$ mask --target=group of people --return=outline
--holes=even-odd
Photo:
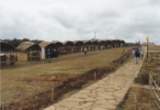
[[[132,50],[132,54],[134,59],[135,59],[137,65],[139,63],[140,59],[143,59],[144,55],[144,53],[142,49],[136,48]]]
[[[56,49],[48,49],[46,52],[46,58],[50,58],[48,59],[53,58],[59,57],[58,56],[58,50]]]

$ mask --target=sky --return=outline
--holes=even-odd
[[[74,40],[87,40],[95,38],[95,31],[96,33],[96,39],[121,39],[127,42],[133,42],[133,43],[137,41],[144,42],[146,41],[146,36],[150,36],[150,41],[160,45],[160,0],[0,0],[0,39],[11,39],[15,38],[20,39],[27,38],[32,39],[36,39],[48,41],[59,40],[59,41]]]

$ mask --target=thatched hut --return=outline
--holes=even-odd
[[[59,54],[63,54],[64,52],[64,44],[62,42],[58,41],[54,41],[51,43],[55,43],[54,44],[57,49],[59,53]]]
[[[6,42],[2,41],[0,41],[0,51],[2,52],[6,52],[15,50],[15,48],[13,46]]]
[[[113,48],[121,47],[120,46],[120,41],[118,40],[112,40]]]
[[[93,44],[93,41],[91,40],[87,40],[89,41],[84,41],[84,44],[88,51],[92,51],[96,49],[95,48]]]
[[[104,40],[100,40],[99,42],[99,46],[101,50],[107,49],[106,48],[106,42]]]
[[[99,50],[100,49],[99,42],[97,39],[93,39],[92,41],[93,47],[94,45],[94,50]]]
[[[84,47],[84,42],[82,41],[75,41],[74,44],[75,48],[74,51],[77,52],[82,52]]]
[[[88,41],[84,41],[84,44],[87,45],[93,45],[93,44],[90,40]]]
[[[105,43],[106,48],[113,48],[113,45],[111,40],[106,40]]]
[[[63,46],[64,44],[64,52],[67,53],[73,53],[74,51],[74,42],[70,41],[65,41],[67,42],[64,42]]]
[[[61,42],[57,41],[53,41],[53,42],[57,49],[58,48],[63,47],[65,45]]]
[[[16,60],[16,57],[15,48],[11,45],[6,42],[2,41],[0,41],[0,66],[2,66],[7,64],[11,64],[11,65],[15,64]]]
[[[58,52],[56,45],[54,43],[50,42],[40,42],[39,45],[41,48],[41,59],[51,58],[56,57],[57,57],[57,50]],[[55,55],[55,53],[56,53],[56,54]]]
[[[118,41],[120,42],[119,46],[121,47],[125,45],[125,41],[123,40]]]
[[[19,50],[17,55],[18,59],[18,61],[36,61],[41,59],[41,47],[37,44],[33,42],[27,41],[23,42],[17,47],[17,50]]]

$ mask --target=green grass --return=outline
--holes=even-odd
[[[40,76],[48,76],[48,78],[52,77],[55,74],[71,74],[69,75],[77,74],[81,74],[91,69],[96,68],[103,67],[108,65],[114,60],[119,58],[122,54],[123,49],[121,48],[115,48],[117,49],[112,49],[100,51],[90,52],[85,56],[83,53],[79,53],[62,56],[56,59],[53,59],[50,63],[43,61],[39,63],[33,63],[21,66],[18,66],[14,68],[2,69],[1,72],[1,104],[7,104],[13,102],[13,101],[23,99],[41,92],[51,88],[53,85],[54,87],[54,82],[36,81],[25,81],[21,79],[28,78],[36,78]],[[125,51],[126,51],[130,48],[126,48]]]

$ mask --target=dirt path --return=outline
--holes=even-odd
[[[43,110],[112,110],[116,109],[117,105],[122,101],[124,97],[131,85],[134,79],[137,75],[142,65],[142,60],[137,66],[134,61],[130,61],[121,67],[116,71],[108,76],[86,88],[75,94],[70,97],[63,100]]]

